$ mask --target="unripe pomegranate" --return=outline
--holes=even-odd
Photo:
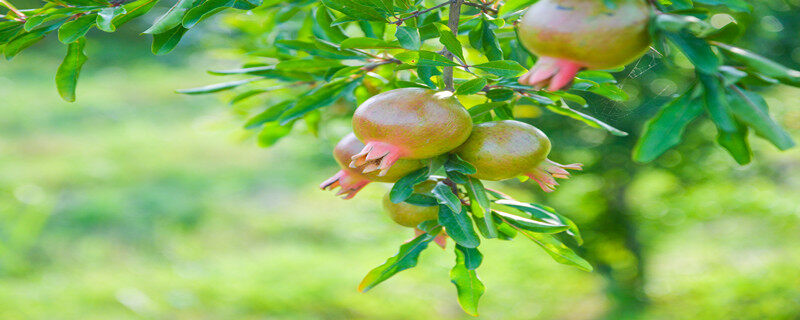
[[[453,152],[474,166],[477,170],[473,177],[484,180],[497,181],[524,175],[536,181],[545,192],[552,192],[558,184],[554,178],[568,178],[570,174],[566,169],[581,170],[582,164],[562,165],[547,159],[551,146],[549,139],[542,131],[531,125],[513,120],[505,120],[482,123],[475,125],[469,139]]]
[[[380,170],[379,176],[388,175],[388,170],[400,159],[424,159],[447,153],[465,141],[469,135],[472,127],[471,117],[450,91],[439,92],[420,88],[402,88],[381,93],[370,98],[358,107],[352,119],[352,123],[355,135],[367,145],[362,150],[353,156],[349,167],[355,168],[374,161],[377,165],[365,167],[365,172]]]
[[[414,205],[406,202],[397,203],[393,203],[390,198],[390,192],[387,192],[383,199],[383,207],[393,221],[400,225],[413,228],[416,227],[421,223],[428,220],[438,220],[439,206],[431,206],[427,207]],[[413,188],[415,193],[429,193],[436,185],[441,178],[433,178],[432,178],[417,185]]]
[[[650,38],[648,30],[649,10],[648,4],[643,0],[615,0],[615,7],[611,10],[602,0],[541,0],[530,7],[518,22],[517,27],[519,39],[523,46],[540,57],[530,71],[518,79],[519,83],[540,87],[546,87],[551,91],[560,90],[570,83],[578,71],[584,68],[595,69],[608,69],[623,66],[641,56],[647,49],[650,43]]]
[[[335,159],[342,169],[333,176],[321,184],[320,188],[324,190],[332,190],[339,186],[341,188],[336,195],[344,195],[344,199],[349,199],[353,197],[365,186],[372,181],[383,182],[394,182],[413,171],[425,166],[426,162],[419,160],[398,160],[393,167],[382,176],[374,172],[362,173],[370,168],[379,166],[376,162],[369,162],[365,166],[353,169],[348,166],[353,156],[364,148],[364,144],[356,138],[354,134],[350,133],[340,140],[335,147],[333,153]]]

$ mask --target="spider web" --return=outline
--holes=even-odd
[[[607,99],[601,99],[600,102],[595,104],[595,113],[610,121],[617,121],[625,119],[637,111],[647,108],[651,104],[660,103],[659,99],[650,99],[647,101],[641,101],[637,105],[633,105],[629,102],[620,102]],[[663,55],[657,51],[651,49],[648,53],[636,60],[622,79],[618,80],[620,89],[624,91],[626,86],[640,78],[654,68],[664,63],[660,59]],[[654,96],[658,97],[662,96],[669,88],[665,86]],[[639,90],[649,90],[649,86],[643,85]],[[644,94],[639,95],[644,97]]]

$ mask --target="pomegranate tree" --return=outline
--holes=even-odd
[[[529,238],[558,262],[589,271],[593,267],[572,250],[583,243],[577,225],[548,206],[520,202],[484,184],[526,175],[550,193],[558,184],[555,179],[569,177],[569,170],[581,170],[580,164],[561,165],[548,159],[551,149],[559,151],[539,128],[511,119],[524,107],[531,123],[551,122],[561,115],[621,137],[627,134],[591,115],[599,109],[594,103],[605,98],[623,102],[628,96],[608,70],[619,68],[641,56],[651,44],[661,65],[684,68],[675,74],[677,95],[660,97],[668,101],[646,125],[632,155],[636,161],[650,162],[681,141],[682,133],[704,114],[717,128],[717,142],[742,165],[752,159],[748,139],[750,129],[782,150],[794,146],[792,138],[770,116],[766,102],[751,86],[770,86],[780,83],[800,87],[800,73],[749,51],[729,45],[742,34],[744,22],[718,27],[720,20],[749,18],[746,12],[759,1],[724,0],[688,1],[600,0],[442,1],[426,8],[431,1],[363,1],[343,0],[305,1],[179,1],[160,15],[144,33],[153,35],[152,53],[165,54],[174,49],[183,35],[201,21],[224,21],[207,18],[226,9],[247,10],[248,19],[230,19],[224,36],[246,60],[240,68],[211,71],[216,75],[229,75],[244,78],[178,92],[188,95],[228,91],[237,116],[246,117],[243,136],[253,137],[262,146],[271,146],[293,131],[324,132],[324,124],[350,121],[354,133],[343,138],[333,150],[341,170],[319,186],[323,189],[341,189],[336,193],[350,199],[370,181],[394,183],[383,202],[393,221],[416,230],[415,237],[401,246],[398,253],[367,274],[358,289],[365,291],[413,265],[430,242],[454,241],[455,264],[450,274],[463,310],[474,315],[484,288],[476,272],[484,256],[479,250],[482,241]],[[59,94],[67,101],[75,101],[76,89],[92,28],[111,33],[154,7],[158,0],[112,1],[48,1],[39,8],[17,9],[11,0],[0,0],[0,48],[8,60],[54,32],[67,52],[54,77]],[[568,92],[546,92],[564,90],[582,69],[594,69],[580,75]],[[633,96],[657,85],[654,81],[631,92]],[[213,32],[218,27],[191,32]],[[680,63],[671,63],[680,51]],[[725,17],[712,23],[710,17]]]
[[[648,24],[651,10],[645,0],[626,0],[614,1],[615,6],[612,8],[600,0],[542,0],[529,7],[518,22],[517,29],[519,40],[524,47],[538,56],[538,60],[529,72],[519,78],[520,83],[555,91],[566,87],[581,69],[610,69],[622,66],[641,56],[647,49],[650,43]]]

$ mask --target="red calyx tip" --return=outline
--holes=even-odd
[[[582,164],[578,163],[563,165],[547,159],[530,173],[526,174],[527,177],[537,182],[544,192],[553,192],[559,184],[555,179],[557,178],[564,179],[568,179],[570,176],[570,172],[566,169],[580,171],[582,168]]]
[[[336,193],[336,196],[343,196],[342,198],[346,200],[352,198],[365,186],[370,183],[370,181],[354,176],[345,170],[341,170],[333,176],[319,185],[322,190],[333,190],[338,187],[341,189]]]
[[[393,145],[383,142],[368,142],[362,150],[362,151],[351,157],[352,161],[349,165],[351,168],[355,168],[363,166],[363,174],[380,170],[378,176],[384,176],[390,168],[400,157],[401,153],[399,148]]]
[[[540,89],[546,87],[548,91],[555,91],[563,89],[570,84],[576,75],[583,67],[579,63],[562,59],[547,57],[540,57],[533,67],[525,74],[518,78],[518,83],[531,86]]]

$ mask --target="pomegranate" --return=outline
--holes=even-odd
[[[353,169],[348,166],[352,156],[360,151],[364,148],[364,144],[356,138],[354,134],[350,133],[340,140],[335,147],[333,153],[335,159],[342,169],[333,176],[321,184],[320,188],[324,190],[332,190],[337,187],[341,187],[336,196],[344,195],[344,199],[349,199],[353,197],[365,186],[372,181],[383,182],[394,182],[413,171],[425,166],[425,161],[419,160],[398,160],[393,167],[381,176],[374,172],[364,173],[362,172],[378,165],[373,161],[368,163],[362,168]]]
[[[422,206],[418,206],[405,202],[397,203],[393,203],[390,198],[390,194],[388,191],[383,199],[383,205],[384,209],[388,214],[391,219],[399,225],[411,228],[415,228],[415,235],[418,236],[424,232],[416,227],[422,222],[430,220],[438,220],[439,206],[434,206],[426,207]],[[415,193],[425,194],[430,192],[443,177],[432,176],[428,180],[421,183],[414,187]],[[441,232],[434,240],[440,247],[445,248],[447,236],[445,232]]]
[[[424,159],[447,153],[465,141],[469,136],[472,126],[471,116],[450,91],[439,92],[420,88],[402,88],[381,93],[370,98],[358,107],[352,119],[352,123],[355,135],[367,145],[359,152],[352,156],[350,167],[355,168],[370,163],[375,163],[364,168],[364,172],[379,170],[379,177],[388,174],[388,170],[400,159]]]
[[[650,36],[648,31],[649,7],[645,0],[618,0],[613,10],[599,0],[541,0],[528,8],[517,24],[518,37],[522,45],[540,57],[530,71],[519,78],[519,83],[541,88],[546,86],[549,91],[559,90],[567,86],[581,69],[608,69],[623,66],[641,56],[647,49],[650,43]]]
[[[531,125],[513,120],[504,120],[483,123],[475,125],[469,139],[454,151],[460,157],[474,166],[477,170],[473,177],[484,180],[497,181],[524,175],[536,181],[545,192],[552,192],[558,184],[554,178],[568,178],[570,174],[566,169],[581,170],[582,164],[562,165],[547,159],[551,146],[549,139],[542,131]]]

